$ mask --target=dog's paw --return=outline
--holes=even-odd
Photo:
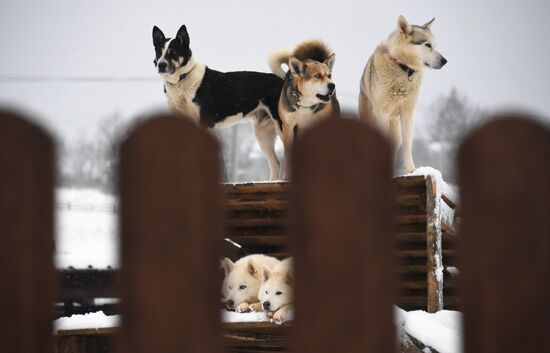
[[[416,169],[414,163],[410,162],[404,164],[404,168],[407,174],[413,173]]]
[[[286,320],[287,312],[287,310],[278,310],[278,311],[274,313],[272,319],[276,322],[282,322]]]
[[[249,311],[249,309],[250,305],[247,303],[243,303],[236,307],[235,311],[239,313],[244,313]]]
[[[267,311],[266,314],[267,317],[271,319],[273,318],[274,312],[270,311]]]
[[[259,302],[257,303],[256,303],[249,305],[249,310],[255,312],[261,312],[262,310],[262,306]]]

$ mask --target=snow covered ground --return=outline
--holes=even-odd
[[[451,311],[445,310],[432,314],[420,310],[407,312],[395,306],[394,318],[398,331],[400,337],[405,340],[403,333],[406,333],[414,337],[425,345],[434,349],[441,353],[458,353],[462,352],[462,313],[455,311]]]
[[[115,269],[118,265],[118,225],[116,209],[117,201],[115,197],[93,189],[57,189],[56,194],[56,241],[55,264],[57,268],[67,268],[72,267],[78,269],[92,267],[101,269],[110,267]]]

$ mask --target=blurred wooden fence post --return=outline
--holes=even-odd
[[[53,351],[52,329],[54,293],[53,244],[53,195],[54,173],[54,148],[52,139],[44,131],[24,120],[21,116],[12,113],[0,112],[0,248],[2,252],[0,259],[0,297],[2,301],[0,332],[1,352],[46,353]]]
[[[330,119],[303,134],[295,143],[292,164],[293,176],[291,209],[293,221],[292,235],[295,260],[295,294],[296,316],[292,342],[294,352],[305,353],[382,353],[395,351],[393,319],[394,290],[393,225],[393,208],[390,147],[379,134],[359,122],[346,119]]]
[[[221,351],[220,311],[219,250],[223,236],[223,214],[219,182],[220,174],[217,142],[206,132],[188,120],[162,116],[146,122],[134,131],[121,148],[121,158],[119,183],[121,196],[121,267],[122,329],[117,345],[119,353],[174,353],[178,352],[197,353],[216,353]]]
[[[504,119],[489,124],[473,133],[462,145],[459,156],[459,180],[461,187],[462,221],[461,228],[461,292],[463,297],[465,353],[550,352],[550,240],[550,132],[537,124],[524,120]]]

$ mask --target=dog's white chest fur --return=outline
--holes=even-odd
[[[198,123],[200,118],[200,106],[192,100],[196,97],[197,90],[200,86],[205,72],[206,67],[203,65],[197,64],[186,78],[176,83],[165,82],[166,93],[169,103],[172,108],[180,113],[190,117]]]

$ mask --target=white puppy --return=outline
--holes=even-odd
[[[291,258],[287,258],[279,263],[272,269],[266,266],[262,267],[262,275],[263,283],[261,287],[258,296],[263,308],[266,312],[267,316],[273,318],[273,320],[281,322],[287,318],[288,313],[292,306],[292,285],[293,281],[292,266],[292,262]]]
[[[258,292],[262,282],[261,268],[273,269],[280,261],[275,258],[259,254],[243,257],[234,263],[226,257],[223,261],[225,276],[222,286],[222,293],[226,306],[230,310],[235,310],[236,312],[259,311],[263,310],[258,299]]]

